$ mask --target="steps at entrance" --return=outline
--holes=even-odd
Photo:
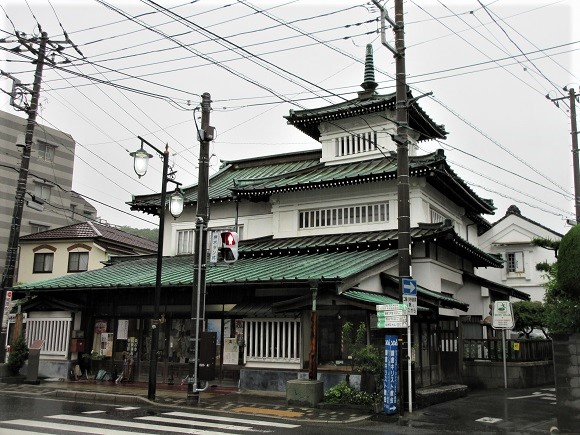
[[[417,389],[415,395],[416,408],[424,408],[436,404],[452,400],[466,396],[468,389],[467,385],[457,384],[452,385],[438,386]]]

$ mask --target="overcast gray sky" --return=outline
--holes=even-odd
[[[131,214],[126,203],[134,195],[161,191],[161,164],[157,160],[148,174],[139,180],[133,172],[130,152],[139,148],[138,134],[161,148],[168,142],[179,181],[186,185],[196,184],[199,145],[196,139],[193,109],[199,105],[201,93],[208,92],[213,97],[211,123],[217,130],[217,138],[211,145],[211,172],[217,171],[220,161],[317,148],[319,144],[284,122],[289,109],[314,108],[354,98],[363,80],[365,44],[373,43],[379,93],[393,92],[395,67],[391,53],[380,43],[378,11],[363,1],[349,0],[201,0],[197,1],[37,0],[2,0],[2,39],[16,30],[38,34],[37,21],[53,40],[62,40],[63,27],[85,58],[69,47],[65,52],[71,63],[45,69],[38,121],[71,134],[77,142],[73,189],[110,207],[92,201],[102,218],[113,224],[150,227],[158,220],[144,214]],[[569,103],[562,101],[558,108],[544,96],[565,97],[564,86],[579,88],[580,6],[574,0],[485,0],[441,1],[409,0],[405,2],[407,80],[415,95],[434,92],[419,102],[429,115],[449,131],[448,140],[421,143],[421,153],[443,148],[452,167],[481,197],[494,199],[497,214],[485,217],[492,222],[502,217],[510,204],[516,204],[524,215],[562,233],[568,230],[565,219],[574,217]],[[33,81],[33,66],[23,57],[0,50],[0,66],[27,84]],[[0,110],[16,113],[5,94],[0,94]],[[2,77],[0,87],[9,91],[11,82]],[[394,18],[393,0],[383,4]],[[393,43],[390,29],[386,37]]]

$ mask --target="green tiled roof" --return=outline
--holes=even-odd
[[[321,150],[300,152],[233,161],[223,161],[220,170],[209,179],[209,198],[211,202],[227,201],[232,200],[232,188],[237,184],[244,184],[245,180],[273,179],[287,173],[299,173],[304,170],[320,165]],[[134,196],[130,204],[132,210],[138,210],[157,215],[160,198],[160,194]],[[191,204],[197,202],[197,185],[184,188],[185,196],[185,204]]]
[[[207,268],[206,285],[224,285],[274,283],[304,283],[314,280],[339,283],[344,280],[380,263],[396,257],[396,251],[389,250],[331,252],[258,258],[242,258],[232,265],[220,265]],[[156,258],[148,258],[134,261],[127,261],[103,268],[38,282],[33,282],[16,286],[14,290],[39,289],[78,289],[101,288],[153,287],[155,283]],[[191,286],[193,281],[193,256],[163,257],[162,286]]]
[[[320,150],[230,162],[209,180],[209,197],[211,202],[228,201],[233,200],[234,196],[254,200],[266,199],[269,195],[293,191],[327,188],[346,185],[377,182],[396,178],[397,170],[396,157],[387,158],[383,157],[364,161],[332,165],[320,163]],[[442,149],[426,155],[409,157],[410,176],[426,177],[427,181],[453,201],[462,206],[469,212],[477,214],[482,213],[492,213],[494,208],[492,201],[481,198],[459,177],[450,169]],[[139,210],[153,214],[158,214],[159,194],[135,196],[130,204],[132,210]],[[196,203],[197,198],[197,185],[185,189],[186,204]]]
[[[369,303],[376,305],[381,304],[395,304],[399,302],[395,299],[383,294],[377,293],[356,289],[350,289],[340,294],[347,298]]]
[[[244,256],[258,256],[279,255],[285,253],[305,253],[326,252],[346,250],[379,249],[397,249],[398,229],[381,231],[348,233],[273,239],[269,238],[240,241],[239,253]],[[431,240],[469,260],[477,267],[502,267],[502,261],[494,256],[486,253],[463,239],[456,234],[452,225],[436,224],[421,224],[410,229],[411,239],[415,242],[423,240]]]
[[[384,294],[377,293],[358,289],[350,289],[344,292],[340,295],[351,299],[376,305],[393,304],[397,304],[400,302],[398,300]],[[424,307],[418,306],[418,311],[428,311],[429,309]]]

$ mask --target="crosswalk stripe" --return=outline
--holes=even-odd
[[[87,411],[81,412],[84,414],[93,414],[104,413],[107,411],[103,410],[95,410],[91,411]]]
[[[0,428],[0,435],[21,435],[19,434],[26,435],[46,435],[46,432],[34,432],[27,430],[20,430],[12,428]]]
[[[135,410],[140,408],[138,407],[127,406],[125,407],[116,408],[116,410],[126,411],[131,410]]]
[[[31,427],[47,429],[54,429],[60,432],[64,431],[77,432],[81,431],[86,433],[95,434],[102,434],[106,432],[107,435],[126,435],[128,431],[122,431],[100,428],[83,426],[81,427],[77,424],[74,425],[70,424],[62,424],[43,421],[28,420],[22,419],[15,420],[4,421],[1,423],[19,426]],[[155,435],[155,432],[149,433],[141,432],[140,435]]]
[[[253,427],[242,426],[238,426],[231,424],[224,424],[209,422],[191,421],[187,421],[182,419],[154,416],[142,416],[135,419],[156,422],[160,422],[193,426],[200,426],[219,429],[229,430],[250,431],[254,431]]]
[[[155,433],[164,432],[171,432],[192,433],[192,428],[183,428],[155,425],[130,421],[112,420],[108,419],[80,416],[76,416],[60,414],[61,415],[55,415],[47,416],[47,418],[62,420],[67,421],[72,421],[78,423],[88,423],[105,425],[110,426],[127,427],[137,429],[158,431]],[[208,431],[196,428],[194,433],[205,435],[213,434],[220,435],[232,435],[225,433],[217,432],[214,430]],[[107,434],[110,434],[109,429],[107,429]],[[85,428],[83,425],[83,431]]]
[[[265,421],[235,418],[204,414],[194,413],[190,413],[174,411],[176,412],[171,412],[165,413],[163,414],[176,417],[189,418],[195,418],[204,420],[225,421],[233,423],[237,423],[246,424],[257,426],[265,426],[281,428],[295,428],[300,427],[300,425],[276,422]]]

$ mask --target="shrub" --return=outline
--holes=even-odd
[[[330,388],[325,392],[323,401],[327,403],[338,404],[366,405],[370,406],[381,402],[382,398],[381,394],[377,393],[368,393],[355,390],[352,386],[345,381],[343,381],[338,384]]]
[[[17,375],[22,367],[24,366],[26,360],[28,359],[29,349],[27,345],[23,336],[19,336],[11,347],[11,351],[8,360],[7,365],[9,370],[13,375]]]

